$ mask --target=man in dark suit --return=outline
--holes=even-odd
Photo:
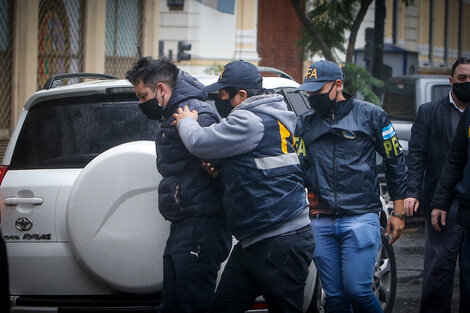
[[[440,232],[432,227],[431,216],[435,219],[443,214],[438,208],[431,211],[430,204],[448,154],[456,128],[465,108],[469,104],[459,98],[460,93],[460,76],[468,74],[470,58],[461,57],[453,65],[449,81],[452,89],[449,95],[440,100],[427,103],[420,106],[414,123],[412,127],[407,160],[408,170],[408,182],[407,197],[405,201],[405,213],[409,216],[413,215],[420,206],[425,220],[425,250],[423,276],[423,281],[420,312],[450,312],[455,266],[463,238],[463,228],[456,223],[456,214],[459,202],[455,199],[447,215],[446,225]]]

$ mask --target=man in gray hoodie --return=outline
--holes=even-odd
[[[221,172],[224,189],[224,208],[228,225],[238,242],[234,248],[223,273],[214,301],[213,312],[244,312],[251,307],[257,297],[262,294],[267,302],[270,312],[302,312],[304,288],[314,248],[313,234],[309,226],[308,208],[299,160],[292,144],[296,120],[295,114],[289,111],[281,95],[267,94],[262,87],[262,77],[255,66],[242,60],[228,63],[216,83],[206,87],[206,91],[218,91],[221,99],[228,99],[234,108],[228,116],[219,123],[203,128],[197,123],[198,115],[196,111],[191,111],[186,107],[174,114],[181,139],[191,153],[203,159],[223,159]]]

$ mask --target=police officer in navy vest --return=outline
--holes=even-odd
[[[147,56],[139,60],[125,77],[134,85],[136,94],[140,102],[140,108],[149,118],[159,120],[160,124],[156,132],[156,144],[157,168],[162,177],[158,187],[158,208],[163,217],[171,222],[170,233],[166,245],[163,258],[163,275],[162,298],[158,311],[162,313],[169,312],[207,312],[215,291],[217,275],[221,263],[227,258],[232,242],[230,233],[227,228],[222,208],[222,192],[219,182],[208,175],[201,166],[201,159],[191,154],[184,146],[176,128],[171,124],[174,120],[173,115],[177,109],[186,105],[200,114],[199,125],[207,126],[219,121],[218,115],[205,101],[206,95],[200,82],[177,67],[167,59],[155,60]]]
[[[406,189],[406,165],[403,153],[392,125],[385,112],[379,107],[373,104],[355,99],[343,92],[343,74],[338,65],[330,61],[320,61],[310,66],[299,89],[308,93],[311,109],[300,117],[297,126],[297,133],[300,138],[298,152],[303,164],[306,176],[306,186],[317,201],[312,201],[312,227],[314,231],[316,247],[313,258],[319,272],[322,284],[327,296],[328,312],[352,312],[353,307],[357,312],[382,312],[381,307],[372,290],[372,281],[375,261],[381,242],[379,218],[378,214],[382,209],[376,167],[376,151],[383,157],[386,168],[387,183],[391,197],[394,201],[394,209],[388,221],[386,233],[393,229],[392,243],[398,239],[404,227],[404,210],[403,201]]]
[[[458,75],[453,78],[452,92],[457,96],[460,101],[466,105],[466,109],[456,129],[451,148],[447,158],[447,162],[444,168],[438,185],[435,191],[431,204],[433,209],[431,221],[432,225],[436,231],[443,232],[449,225],[449,217],[455,198],[459,199],[459,204],[455,219],[458,224],[463,227],[463,241],[460,251],[460,305],[459,312],[470,312],[470,157],[470,112],[469,108],[470,100],[470,59],[466,57],[460,58]],[[441,312],[450,312],[450,305],[447,305]],[[434,302],[433,303],[436,307],[439,303]],[[448,257],[446,254],[441,257]]]
[[[194,154],[205,159],[223,158],[223,167],[220,171],[222,175],[224,188],[224,208],[229,226],[238,241],[231,254],[218,287],[212,312],[244,312],[251,307],[257,297],[262,294],[267,302],[270,312],[302,312],[304,287],[314,248],[313,234],[309,226],[308,206],[298,157],[292,146],[296,117],[294,113],[289,111],[281,95],[267,94],[262,87],[262,78],[256,66],[243,61],[235,61],[226,65],[217,82],[206,87],[206,91],[218,91],[221,99],[229,99],[234,108],[228,116],[219,123],[203,128],[197,123],[198,113],[187,108],[175,114],[179,133],[186,147]]]

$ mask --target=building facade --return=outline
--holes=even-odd
[[[261,65],[275,67],[285,71],[299,82],[306,67],[320,55],[305,61],[302,49],[297,45],[302,27],[289,0],[90,0],[0,0],[0,56],[0,65],[4,73],[0,77],[0,159],[25,101],[30,95],[41,88],[50,75],[73,72],[86,72],[105,73],[121,78],[140,55],[158,57],[162,55],[169,56],[176,62],[179,40],[191,43],[191,60],[177,62],[178,66],[192,74],[218,73],[223,65],[233,60],[240,59]],[[416,0],[407,7],[402,0],[386,0],[385,42],[418,55],[417,69],[412,72],[446,74],[458,56],[470,56],[470,36],[466,35],[466,30],[470,28],[470,0]],[[356,48],[365,47],[365,29],[374,26],[374,2],[370,7],[357,37]],[[315,0],[310,0],[308,8],[315,8]],[[169,3],[180,3],[179,7],[170,7]]]

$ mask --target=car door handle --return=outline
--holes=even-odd
[[[11,198],[6,198],[4,199],[4,203],[9,206],[14,206],[18,204],[28,204],[39,205],[43,203],[43,199],[38,197],[27,198],[13,197],[9,197]]]

